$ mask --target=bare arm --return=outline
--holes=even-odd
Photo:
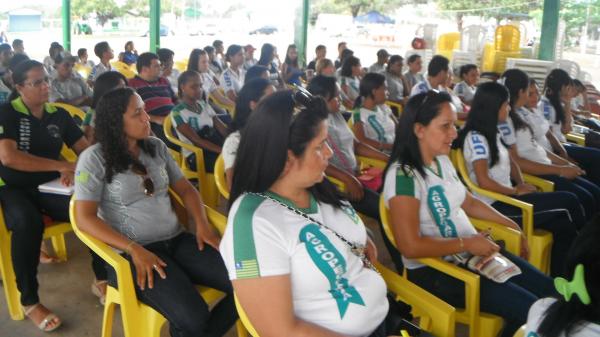
[[[345,184],[347,194],[349,198],[353,201],[360,201],[364,196],[364,192],[363,187],[359,180],[353,175],[341,169],[330,163],[327,167],[325,173],[330,176],[339,180]]]
[[[80,155],[90,144],[86,137],[84,137],[86,136],[82,137],[70,147],[77,155]]]
[[[516,145],[509,146],[509,152],[511,156],[516,162],[521,169],[526,173],[537,175],[548,175],[559,174],[560,169],[556,165],[550,164],[546,164],[533,161],[523,157],[519,156],[518,151]]]
[[[282,275],[248,279],[233,280],[233,287],[242,307],[255,328],[261,337],[342,337],[344,336],[318,326],[301,320],[295,317],[293,307],[290,275]]]
[[[388,155],[380,151],[369,145],[359,141],[355,139],[354,143],[355,153],[356,155],[363,156],[383,161],[387,163],[389,159]]]
[[[221,153],[221,147],[197,135],[195,131],[186,123],[182,123],[181,125],[177,126],[177,130],[180,132],[196,146],[216,153]]]
[[[224,105],[231,106],[235,106],[235,100],[232,100],[225,96],[218,90],[214,90],[211,94],[214,98],[216,100],[220,103]]]
[[[496,210],[492,207],[485,203],[473,197],[470,192],[467,192],[465,200],[461,206],[468,216],[474,218],[485,220],[504,225],[505,226],[516,230],[520,232],[521,230],[519,226],[513,221]]]
[[[228,190],[231,190],[233,175],[233,168],[230,168],[225,170],[225,173],[228,186]]]
[[[473,166],[475,175],[477,179],[478,184],[481,188],[495,192],[505,195],[513,195],[517,192],[515,188],[505,186],[500,184],[490,177],[488,167],[488,161],[483,159],[473,161]]]
[[[30,172],[36,172],[55,171],[62,172],[75,170],[75,164],[64,161],[50,159],[29,154],[23,151],[18,150],[16,141],[9,139],[2,139],[0,142],[0,162],[5,166],[15,170]]]
[[[230,134],[229,130],[225,124],[221,121],[221,119],[216,116],[214,116],[212,120],[213,120],[213,125],[220,134],[225,138]]]
[[[372,147],[377,149],[388,150],[392,151],[393,144],[383,143],[378,142],[374,140],[367,138],[364,132],[363,126],[363,122],[355,122],[353,126],[353,130],[356,137],[359,142],[366,144]]]

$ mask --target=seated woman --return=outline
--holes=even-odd
[[[206,171],[210,173],[214,172],[214,164],[221,150],[225,138],[228,134],[227,126],[219,119],[214,111],[202,98],[203,92],[200,74],[194,71],[185,71],[180,76],[178,80],[178,96],[181,102],[173,108],[170,117],[177,132],[178,138],[182,141],[188,144],[192,144],[203,149],[204,161]],[[192,170],[196,170],[196,155],[185,149],[184,150],[184,156],[189,166]]]
[[[95,143],[94,133],[95,121],[95,109],[101,97],[107,92],[113,89],[127,87],[127,80],[125,76],[118,72],[114,71],[110,71],[102,74],[97,78],[94,87],[93,97],[91,107],[86,112],[85,117],[82,123],[82,127],[87,140],[91,144]]]
[[[518,199],[533,204],[534,208],[533,220],[535,228],[545,229],[553,233],[553,240],[551,256],[551,275],[562,275],[564,264],[564,253],[568,248],[576,235],[576,230],[584,225],[585,221],[581,206],[576,196],[569,192],[537,193],[534,186],[524,183],[519,166],[511,160],[508,151],[502,141],[498,128],[498,124],[505,121],[508,115],[509,105],[509,94],[506,88],[500,84],[493,82],[480,84],[474,98],[465,126],[461,130],[455,145],[462,148],[470,179],[482,188]],[[521,222],[522,213],[521,209],[481,195],[476,195],[478,199],[490,205],[504,215]]]
[[[250,117],[242,133],[242,138],[235,164],[228,223],[220,248],[237,296],[248,317],[261,336],[386,336],[384,322],[388,309],[385,283],[379,274],[366,266],[371,264],[367,257],[375,258],[375,252],[370,244],[365,227],[350,204],[340,199],[332,184],[323,179],[332,152],[327,143],[327,107],[322,99],[296,95],[293,101],[291,91],[280,91],[263,99]],[[294,100],[305,106],[294,115]]]
[[[400,103],[403,105],[407,102],[410,91],[408,84],[402,73],[403,65],[403,58],[399,55],[392,55],[389,59],[387,63],[386,70],[384,74],[386,78],[388,90],[389,90],[389,100]]]
[[[225,94],[230,100],[235,101],[238,93],[241,89],[244,83],[244,79],[246,71],[243,67],[244,61],[244,53],[241,46],[233,44],[229,46],[225,55],[226,60],[229,66],[222,73],[220,78],[221,86]]]
[[[572,278],[571,283],[557,286],[560,296],[540,299],[530,308],[526,326],[526,336],[531,337],[588,337],[600,335],[600,249],[597,239],[600,235],[600,224],[596,218],[595,223],[586,226],[574,242],[567,254],[567,275]]]
[[[304,71],[300,67],[298,61],[298,54],[297,49],[295,44],[289,45],[287,50],[285,59],[281,66],[281,74],[285,83],[293,85],[302,85],[301,78],[304,74]]]
[[[227,279],[226,270],[218,251],[219,239],[209,226],[199,193],[185,178],[162,141],[150,136],[149,116],[144,109],[144,104],[140,96],[131,88],[120,88],[105,94],[98,104],[96,119],[96,135],[98,142],[82,154],[77,165],[77,179],[75,185],[75,206],[77,221],[81,230],[117,249],[130,263],[138,299],[164,315],[169,322],[171,336],[223,336],[237,320],[231,284]],[[186,232],[172,209],[168,193],[169,187],[181,198],[185,207],[192,216],[197,235]],[[227,295],[210,311],[195,287],[196,283],[223,291]],[[116,274],[110,270],[109,278],[111,286],[116,287]]]
[[[476,86],[478,82],[480,77],[480,73],[477,65],[473,64],[466,64],[461,66],[459,71],[459,75],[462,81],[456,84],[453,90],[454,94],[458,96],[463,104],[470,106],[474,97],[477,88]]]
[[[137,50],[135,48],[133,41],[127,41],[124,47],[123,58],[122,62],[123,62],[128,65],[131,65],[136,63],[137,62],[138,54]]]
[[[209,58],[207,52],[201,49],[193,49],[190,54],[187,69],[188,71],[192,70],[201,74],[201,77],[203,89],[207,96],[210,96],[219,103],[226,106],[235,106],[234,101],[231,100],[221,92],[219,85],[220,83],[212,72],[209,67]],[[217,105],[210,104],[214,109]]]
[[[600,187],[585,178],[583,170],[579,167],[547,150],[536,142],[533,132],[534,128],[521,118],[520,112],[528,100],[529,86],[529,79],[526,73],[518,69],[509,69],[501,77],[509,92],[510,98],[509,104],[510,108],[509,115],[505,122],[499,124],[503,142],[507,145],[511,156],[525,173],[536,175],[553,182],[556,191],[566,191],[574,193],[584,208],[586,218],[589,220],[598,212],[600,203]]]
[[[355,103],[355,109],[353,113],[353,125],[354,133],[359,141],[368,145],[380,151],[391,152],[395,133],[396,120],[391,111],[385,104],[387,97],[387,89],[385,75],[374,73],[368,73],[360,82],[360,91]]]
[[[550,124],[550,129],[555,136],[562,144],[562,148],[557,144],[553,145],[556,153],[577,163],[586,170],[587,178],[600,187],[600,170],[596,169],[600,166],[600,149],[589,147],[580,146],[566,142],[565,134],[571,131],[572,123],[573,119],[571,111],[571,101],[573,97],[572,80],[564,70],[560,69],[553,69],[547,77],[544,86],[545,90],[544,95],[538,104],[538,110],[547,119]]]
[[[225,140],[222,151],[222,155],[224,162],[224,167],[228,186],[232,186],[233,173],[233,169],[237,152],[241,139],[241,131],[244,127],[249,117],[261,98],[269,95],[276,91],[275,87],[271,83],[268,79],[256,78],[246,83],[238,95],[235,109],[236,113],[232,125],[232,132]]]
[[[360,95],[360,86],[361,80],[360,76],[362,71],[360,60],[356,57],[350,56],[344,59],[342,66],[340,70],[338,79],[341,89],[341,94],[343,98],[343,103],[348,102],[352,104],[345,107],[352,110],[353,104]]]
[[[408,102],[400,120],[383,190],[386,206],[390,210],[392,231],[403,261],[394,261],[397,265],[407,267],[409,279],[453,306],[464,307],[464,284],[455,278],[420,263],[415,258],[441,257],[452,259],[451,255],[467,253],[488,257],[501,250],[496,244],[474,229],[467,216],[495,222],[520,231],[517,224],[472,196],[460,181],[448,157],[452,143],[457,134],[454,125],[456,117],[450,105],[451,100],[447,93],[430,92],[414,95]],[[480,307],[482,311],[501,316],[505,323],[501,337],[510,337],[525,322],[528,308],[539,298],[553,294],[552,281],[521,258],[502,250],[503,255],[515,263],[522,271],[521,275],[514,276],[504,283],[497,283],[483,276],[480,277]],[[526,240],[523,248],[526,253]]]
[[[37,272],[44,229],[43,215],[50,216],[53,220],[69,222],[68,206],[70,197],[63,195],[40,193],[37,186],[59,178],[64,186],[72,185],[74,178],[75,164],[60,160],[61,149],[65,144],[79,155],[89,144],[67,111],[48,104],[49,90],[49,80],[42,64],[31,59],[20,63],[12,73],[14,88],[8,102],[0,106],[0,201],[7,229],[12,233],[11,254],[18,289],[20,293],[20,301],[26,316],[40,329],[46,332],[56,330],[61,324],[61,320],[39,302]],[[99,258],[93,264],[97,280],[106,280],[102,262]]]

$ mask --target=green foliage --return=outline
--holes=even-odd
[[[529,15],[529,12],[541,6],[542,1],[512,0],[437,0],[437,3],[440,9],[448,11],[456,11],[457,17],[458,18],[462,17],[462,15],[476,15],[488,18],[499,18],[516,13]]]
[[[71,5],[71,11],[73,15],[86,19],[90,17],[90,14],[95,13],[99,24],[103,26],[109,20],[123,15],[124,13],[123,9],[116,4],[114,0],[72,0]]]
[[[315,17],[320,13],[327,13],[350,14],[354,17],[372,10],[376,10],[384,14],[388,13],[393,10],[405,4],[417,2],[422,0],[344,0],[316,0],[311,2],[311,12]]]
[[[561,6],[560,11],[561,19],[565,21],[566,25],[567,39],[569,38],[578,37],[579,36],[572,33],[583,31],[586,23],[586,18],[588,21],[588,34],[594,34],[600,26],[600,0],[584,0],[582,1],[561,1]],[[589,6],[589,18],[587,14],[588,4]]]

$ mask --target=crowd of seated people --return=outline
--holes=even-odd
[[[405,58],[379,49],[376,62],[367,69],[344,41],[339,44],[337,60],[327,59],[327,47],[318,45],[311,63],[304,68],[296,46],[290,43],[282,63],[273,44],[264,43],[256,60],[253,45],[225,44],[217,39],[209,47],[191,49],[185,71],[174,69],[175,53],[168,49],[138,53],[130,40],[120,59],[134,75],[124,77],[121,64],[113,64],[114,52],[105,40],[93,48],[99,62],[91,64],[84,48],[74,57],[55,41],[43,63],[28,59],[21,42],[0,45],[0,202],[8,230],[12,231],[12,259],[24,314],[41,330],[54,331],[63,320],[42,304],[38,294],[37,265],[49,256],[43,251],[44,216],[67,222],[69,197],[42,193],[36,187],[57,178],[65,185],[75,185],[74,203],[80,230],[116,249],[130,264],[138,299],[167,317],[171,336],[223,336],[237,320],[233,292],[260,336],[300,335],[381,337],[400,334],[387,330],[390,317],[385,281],[375,268],[378,250],[387,250],[399,274],[458,309],[466,306],[463,283],[421,262],[420,258],[433,257],[459,263],[459,256],[476,255],[486,262],[501,254],[521,271],[502,283],[480,276],[480,309],[503,318],[502,337],[512,336],[525,322],[532,336],[560,336],[563,332],[600,331],[597,315],[600,267],[597,246],[590,239],[599,230],[600,190],[600,149],[567,142],[574,124],[594,124],[585,87],[562,70],[554,68],[545,79],[543,92],[523,70],[507,69],[497,81],[481,83],[477,64],[462,65],[455,76],[448,59],[436,54],[426,66],[418,54]],[[197,170],[195,155],[182,149],[184,164],[171,157],[180,148],[168,140],[162,127],[168,117],[178,140],[202,149],[205,170],[212,174],[221,155],[230,196],[225,211],[228,223],[222,239],[210,228],[199,190],[186,179],[181,168]],[[549,276],[528,262],[532,248],[523,228],[525,221],[521,209],[469,190],[462,182],[449,154],[460,149],[469,179],[479,187],[533,205],[533,227],[552,233]],[[508,251],[475,228],[472,218],[498,223],[520,235],[520,251]],[[92,252],[93,294],[104,302],[107,286],[116,287],[116,273]],[[180,197],[191,216],[195,234],[188,233],[171,208],[168,190]],[[193,286],[198,284],[221,290],[226,296],[211,309]],[[575,278],[582,284],[575,294],[553,284],[551,277]],[[553,182],[554,192],[543,192],[525,181],[524,173]],[[66,110],[51,103],[64,103],[85,110],[85,119],[79,126]],[[371,230],[363,223],[363,216],[376,220],[385,246],[377,247]],[[61,158],[63,143],[78,155],[77,163]],[[385,234],[381,210],[388,212],[391,237]],[[90,76],[84,78],[73,67],[87,67]],[[381,168],[367,167],[372,162],[381,163]]]

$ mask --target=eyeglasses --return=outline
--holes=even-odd
[[[149,176],[146,167],[139,163],[133,163],[132,166],[132,172],[136,174],[141,175],[143,179],[143,184],[144,192],[146,196],[153,196],[154,192],[154,184],[152,180]]]
[[[44,77],[44,78],[36,80],[36,81],[25,83],[23,83],[23,85],[32,86],[30,87],[38,88],[42,86],[44,84],[48,85],[49,83],[49,79],[48,77]]]

